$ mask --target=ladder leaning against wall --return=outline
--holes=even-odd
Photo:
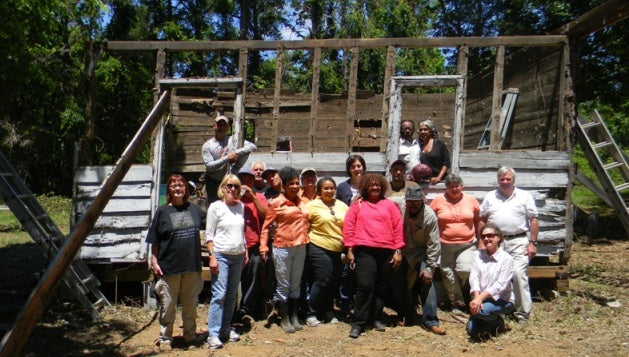
[[[65,240],[64,236],[43,208],[9,161],[1,151],[0,154],[0,193],[4,201],[40,249],[48,261],[58,253]],[[87,266],[81,259],[75,258],[65,273],[63,281],[65,285],[83,306],[89,309],[93,320],[101,320],[96,308],[100,305],[111,305],[98,287],[100,283]]]
[[[626,232],[629,234],[629,209],[627,200],[623,197],[622,192],[629,192],[629,168],[625,155],[618,147],[598,112],[594,111],[591,115],[591,121],[579,116],[575,127],[577,139],[585,154],[591,166],[594,170],[603,189],[603,193],[606,197],[605,201],[610,204],[615,211],[621,222]]]

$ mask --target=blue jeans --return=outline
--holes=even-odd
[[[296,246],[283,248],[277,247],[273,247],[273,257],[275,268],[276,285],[276,290],[274,298],[276,302],[280,301],[285,302],[289,298],[297,300],[300,296],[301,279],[304,267],[306,254],[306,244]]]
[[[208,314],[208,326],[209,336],[218,337],[222,334],[228,333],[231,327],[231,321],[234,311],[236,302],[238,287],[244,262],[244,254],[232,255],[222,254],[216,251],[215,254],[219,271],[217,275],[212,275],[212,297]]]
[[[259,245],[255,245],[255,246],[248,248],[249,258],[249,262],[243,269],[241,280],[242,299],[240,304],[241,312],[251,316],[255,319],[260,319],[263,315],[265,307],[265,302],[263,296],[262,277],[260,274],[261,259],[259,253]]]
[[[468,335],[474,338],[480,336],[478,335],[498,325],[502,320],[499,315],[510,313],[514,308],[514,304],[510,302],[500,299],[498,301],[494,301],[491,299],[487,299],[483,301],[481,309],[477,315],[471,315],[467,325],[467,329]]]
[[[438,306],[437,301],[437,297],[433,282],[430,284],[424,284],[422,280],[418,278],[418,283],[421,284],[420,296],[422,307],[422,322],[425,327],[429,328],[433,326],[439,326],[439,323],[437,315]],[[422,261],[419,272],[423,271],[426,267],[426,263]],[[433,275],[435,273],[433,270]]]

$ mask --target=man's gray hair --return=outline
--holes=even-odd
[[[513,180],[515,181],[516,175],[516,173],[514,169],[508,166],[503,166],[499,168],[497,172],[497,177],[499,177],[506,174],[507,172],[511,172]]]
[[[252,163],[251,168],[252,168],[257,164],[261,164],[264,171],[266,169],[266,165],[264,162],[260,161],[257,161]]]
[[[463,179],[458,174],[450,173],[452,174],[448,174],[445,178],[445,185],[446,187],[450,185],[451,183],[458,184],[462,186],[463,186]]]

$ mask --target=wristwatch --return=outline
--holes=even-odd
[[[402,252],[400,249],[396,249],[395,252],[395,254],[400,254],[401,256]]]
[[[538,245],[537,240],[529,240],[529,243],[534,244],[532,245],[536,246]]]

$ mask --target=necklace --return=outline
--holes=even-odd
[[[336,222],[337,218],[336,219],[335,213],[333,209],[335,204],[335,199],[333,199],[329,202],[332,204],[330,204],[322,200],[323,203],[328,207],[329,211],[329,212],[333,218],[334,222]]]

